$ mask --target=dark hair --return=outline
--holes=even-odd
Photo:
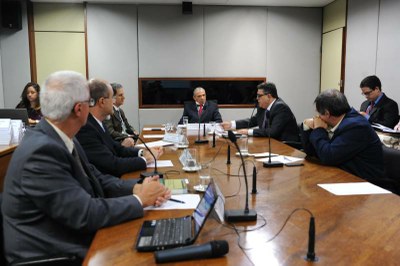
[[[257,87],[258,90],[263,90],[265,95],[268,94],[275,98],[278,98],[277,90],[275,84],[271,82],[266,82],[259,84]]]
[[[112,83],[110,84],[112,88],[113,92],[113,96],[116,96],[117,90],[123,87],[121,84],[117,83],[113,82],[115,83]]]
[[[316,98],[314,102],[315,106],[316,104],[316,109],[319,114],[325,114],[326,111],[329,111],[330,115],[337,116],[339,116],[346,113],[350,111],[350,107],[346,98],[344,94],[339,91],[335,89],[330,89],[320,93]]]
[[[94,100],[95,104],[101,97],[109,97],[109,89],[106,82],[98,79],[93,79],[89,81],[89,85],[90,97]]]
[[[30,103],[27,97],[27,92],[29,87],[33,87],[37,93],[38,94],[37,99],[37,103],[38,103],[37,107],[41,106],[40,105],[39,92],[40,94],[40,87],[37,83],[33,82],[30,82],[26,84],[21,94],[21,100],[19,104],[18,103],[17,108],[26,108],[30,107]]]
[[[379,78],[377,76],[373,75],[372,76],[368,76],[362,80],[360,84],[360,88],[367,87],[374,91],[375,87],[378,87],[381,92],[381,82]]]

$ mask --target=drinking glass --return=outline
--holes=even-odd
[[[243,156],[247,156],[248,154],[248,136],[246,135],[242,135],[238,140],[238,145],[241,152]]]
[[[211,171],[211,163],[209,162],[204,162],[206,163],[201,163],[200,167],[201,167],[198,172],[200,181],[200,184],[196,186],[196,188],[195,189],[199,191],[205,191],[210,181]]]

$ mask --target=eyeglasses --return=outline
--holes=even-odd
[[[367,92],[362,92],[361,95],[365,96],[369,96],[374,90],[371,90]]]
[[[267,95],[265,94],[257,94],[256,97],[258,99],[262,98],[260,97]]]

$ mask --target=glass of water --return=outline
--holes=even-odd
[[[206,163],[201,163],[201,167],[198,172],[199,174],[200,183],[197,187],[196,190],[201,191],[205,191],[210,181],[211,171],[211,163],[209,162],[204,162]]]

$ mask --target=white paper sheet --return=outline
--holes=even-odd
[[[157,168],[168,167],[172,167],[173,165],[172,161],[170,160],[157,160]],[[154,162],[153,162],[149,164],[147,164],[147,168],[154,168],[155,166]]]
[[[272,158],[271,157],[271,161],[276,162],[280,162],[286,165],[296,165],[300,164],[305,160],[302,158],[295,157],[289,156],[280,155],[276,156],[273,156],[273,154],[271,154]],[[257,161],[264,162],[268,161],[270,159],[267,157],[265,158],[257,159]]]
[[[165,127],[155,127],[151,128],[147,127],[144,127],[143,130],[146,131],[164,131],[165,129]]]
[[[351,182],[347,183],[337,183],[319,184],[317,185],[335,195],[341,196],[346,195],[356,195],[379,194],[390,194],[391,192],[368,182]]]
[[[148,135],[143,135],[143,138],[147,139],[152,138],[163,138],[164,136],[164,134],[146,134]]]
[[[169,200],[159,207],[150,206],[145,208],[145,210],[161,210],[182,209],[195,209],[200,201],[200,195],[198,194],[180,194],[176,195],[173,195],[171,198],[179,200],[185,202],[183,203],[175,202]]]
[[[153,147],[162,146],[169,146],[174,144],[172,143],[166,142],[162,140],[158,140],[160,141],[146,142],[146,144],[149,148]],[[140,148],[144,148],[146,147],[142,144],[138,144],[134,146]]]

